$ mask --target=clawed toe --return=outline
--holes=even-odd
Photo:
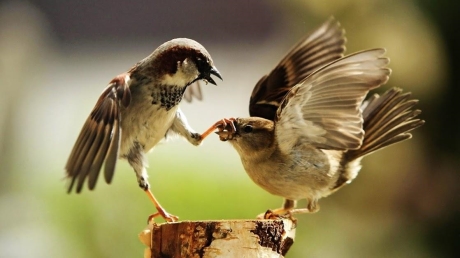
[[[273,219],[271,220],[283,219],[287,218],[292,220],[293,219],[292,215],[290,211],[282,210],[276,210],[278,209],[272,210],[269,209],[264,213],[259,214],[256,218],[259,219]]]
[[[165,221],[170,222],[177,222],[179,219],[179,217],[168,213],[167,212],[163,212],[163,213],[158,212],[153,214],[152,214],[148,216],[147,224],[154,222],[154,218],[159,216],[163,218]]]

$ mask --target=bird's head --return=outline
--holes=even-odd
[[[257,117],[252,117],[248,118],[238,118],[230,120],[232,122],[227,124],[224,128],[219,128],[218,134],[221,141],[227,141],[232,144],[235,149],[237,150],[241,157],[246,156],[251,156],[262,151],[270,149],[274,143],[274,125],[273,121]]]
[[[216,85],[216,83],[211,77],[212,74],[222,80],[220,73],[214,65],[211,56],[203,46],[194,40],[183,38],[178,38],[167,42],[158,47],[152,54],[149,60],[151,64],[147,66],[154,68],[152,71],[157,73],[157,78],[161,84],[181,86],[185,87],[198,80],[202,80]]]

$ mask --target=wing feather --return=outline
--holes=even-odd
[[[183,97],[187,102],[191,102],[195,97],[198,100],[202,100],[203,98],[201,88],[199,81],[197,81],[188,86],[184,93]]]
[[[288,152],[300,137],[306,140],[318,148],[339,150],[356,149],[361,146],[364,134],[363,127],[363,118],[360,107],[367,93],[371,90],[387,82],[391,70],[385,67],[389,63],[389,59],[381,57],[385,54],[385,49],[373,49],[353,54],[335,61],[316,71],[290,90],[278,109],[275,119],[275,127],[277,139],[282,150]]]
[[[121,114],[117,109],[114,114],[118,115],[118,119],[114,119],[114,129],[112,132],[113,136],[112,134],[113,139],[110,143],[110,144],[106,158],[106,161],[104,167],[104,173],[105,179],[107,183],[111,183],[114,174],[116,162],[117,160],[121,142]],[[118,105],[114,108],[119,109]]]
[[[109,85],[104,91],[86,121],[70,155],[65,168],[70,182],[68,190],[70,194],[76,182],[76,192],[79,193],[83,188],[85,182],[88,178],[88,183],[89,189],[94,189],[102,166],[105,161],[105,174],[106,180],[109,184],[113,176],[118,155],[118,151],[121,138],[120,127],[121,112],[120,107],[130,105],[131,96],[129,86],[129,76],[122,74],[113,79]]]
[[[273,120],[280,103],[290,89],[317,69],[333,61],[342,57],[345,50],[345,41],[344,32],[339,23],[331,18],[311,34],[306,36],[298,42],[269,74],[262,77],[256,85],[252,93],[249,107],[250,115]]]

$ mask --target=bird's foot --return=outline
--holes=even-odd
[[[264,213],[259,214],[256,219],[284,219],[286,218],[294,221],[297,219],[293,217],[294,214],[298,214],[315,213],[319,211],[319,205],[315,205],[314,207],[307,208],[287,209],[281,208],[272,210],[268,210]]]
[[[157,213],[151,214],[148,218],[148,219],[147,223],[149,224],[154,221],[154,218],[160,216],[166,221],[169,222],[177,222],[179,219],[179,217],[174,215],[170,214],[163,209],[159,209]]]
[[[216,132],[219,136],[220,141],[225,141],[233,139],[233,138],[236,133],[236,128],[235,124],[236,120],[235,118],[231,118],[227,119],[225,118],[215,123],[215,128],[219,130]]]
[[[236,130],[234,123],[236,120],[235,118],[231,118],[227,119],[225,118],[223,119],[222,119],[217,122],[209,128],[202,134],[198,134],[200,138],[200,144],[202,140],[203,140],[213,132],[217,129],[219,131],[216,133],[224,132],[222,131],[226,130],[235,134]]]
[[[148,223],[149,223],[156,217],[161,216],[165,221],[170,222],[174,222],[178,221],[179,218],[176,216],[168,213],[160,204],[156,199],[150,190],[149,188],[145,190],[145,192],[154,205],[158,212],[149,216],[148,219]]]
[[[275,219],[273,220],[280,219],[286,219],[295,220],[295,219],[292,215],[291,210],[288,210],[281,208],[272,210],[270,209],[265,212],[258,215],[257,214],[257,219]]]

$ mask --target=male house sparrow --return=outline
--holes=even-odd
[[[136,64],[128,71],[115,77],[101,95],[90,115],[87,119],[75,144],[65,167],[70,184],[67,192],[71,192],[75,184],[77,193],[81,192],[84,184],[87,179],[89,189],[94,189],[101,169],[104,163],[104,176],[107,183],[111,182],[114,174],[116,162],[118,158],[126,159],[133,168],[136,174],[139,186],[146,192],[158,210],[153,216],[160,215],[167,221],[177,221],[177,217],[166,212],[150,191],[146,170],[147,162],[144,155],[168,134],[174,133],[182,136],[194,145],[199,145],[205,136],[197,133],[189,126],[183,113],[179,108],[179,104],[188,86],[199,80],[216,84],[210,74],[222,79],[206,49],[196,41],[184,38],[178,38],[167,42],[158,47],[153,53]]]
[[[425,121],[414,118],[421,112],[412,108],[418,100],[409,100],[409,93],[403,94],[400,89],[392,89],[380,96],[376,94],[367,101],[363,101],[368,92],[387,82],[391,71],[386,66],[390,60],[383,57],[385,49],[374,49],[360,52],[341,58],[344,40],[342,32],[332,18],[312,34],[297,44],[269,75],[263,77],[255,87],[251,97],[249,110],[251,118],[222,119],[214,125],[221,140],[230,142],[239,154],[244,168],[253,181],[268,192],[285,198],[283,207],[266,213],[265,217],[290,214],[315,212],[319,210],[318,200],[329,195],[354,179],[361,167],[360,162],[362,157],[384,147],[412,137],[408,132],[422,125]],[[296,200],[307,199],[307,208],[296,208]],[[297,81],[304,75],[303,81]],[[331,62],[324,66],[324,62]]]

